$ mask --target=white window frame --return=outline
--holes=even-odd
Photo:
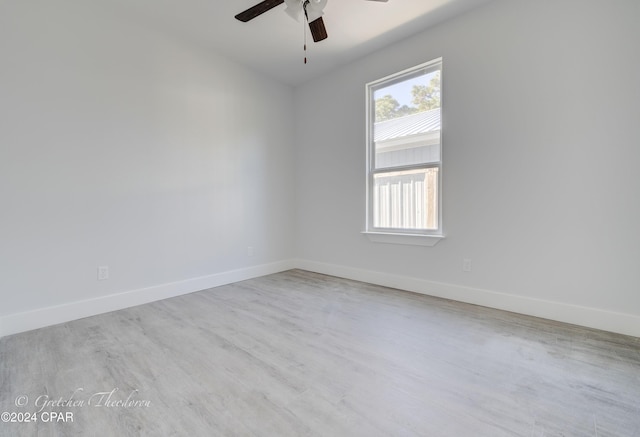
[[[429,246],[433,246],[444,238],[442,222],[442,163],[443,159],[442,132],[442,122],[440,132],[440,161],[433,163],[425,163],[375,169],[375,146],[374,137],[375,107],[374,92],[378,89],[398,83],[432,70],[441,70],[441,112],[442,106],[443,61],[442,57],[432,60],[366,84],[366,167],[367,171],[366,182],[366,225],[364,233],[372,242]],[[376,174],[389,173],[407,170],[427,169],[428,168],[438,168],[437,195],[437,229],[380,228],[373,225],[373,196],[374,178]]]

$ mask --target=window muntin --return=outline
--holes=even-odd
[[[368,198],[367,231],[399,233],[441,234],[441,82],[442,60],[437,59],[367,85],[368,178],[367,183]]]

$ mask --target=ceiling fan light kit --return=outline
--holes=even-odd
[[[310,23],[323,16],[324,7],[326,6],[327,0],[284,0],[286,7],[285,12],[298,22],[303,11],[304,11],[308,22]]]

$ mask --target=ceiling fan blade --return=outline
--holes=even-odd
[[[327,38],[328,36],[322,17],[321,17],[309,23],[309,26],[314,42],[318,42],[323,40]]]
[[[247,22],[277,6],[285,2],[284,0],[265,0],[252,7],[236,15],[235,18],[243,22]]]

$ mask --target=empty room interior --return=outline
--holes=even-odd
[[[640,436],[640,0],[0,0],[0,436]]]

